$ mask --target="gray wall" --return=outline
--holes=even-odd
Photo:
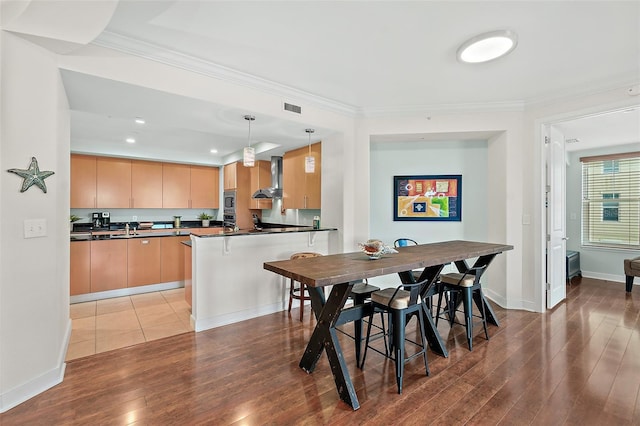
[[[422,243],[460,239],[484,241],[487,239],[487,226],[490,210],[485,201],[489,190],[487,186],[487,141],[422,141],[418,142],[377,142],[371,144],[370,159],[371,176],[370,181],[370,238],[379,238],[390,246],[396,238],[407,237]],[[462,174],[462,222],[398,221],[393,221],[393,177],[397,175],[430,175],[434,174]],[[397,277],[387,279],[391,283],[397,282]],[[346,247],[347,252],[352,249],[357,251],[357,247]]]

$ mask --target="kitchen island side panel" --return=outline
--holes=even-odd
[[[192,321],[195,331],[200,331],[284,310],[288,302],[288,279],[263,269],[263,262],[288,259],[293,253],[307,251],[329,254],[329,243],[330,233],[338,231],[318,231],[316,232],[296,232],[281,234],[259,234],[230,236],[211,238],[192,236],[192,286],[193,292]]]

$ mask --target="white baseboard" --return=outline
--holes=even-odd
[[[197,319],[194,321],[193,316],[191,322],[196,332],[202,331],[230,324],[278,312],[283,311],[284,307],[283,303],[277,303],[269,305],[261,306],[257,308],[217,316],[203,319]]]
[[[502,296],[487,288],[482,288],[483,292],[486,298],[490,300],[494,303],[505,309],[509,309],[524,310],[534,312],[539,312],[535,307],[535,303],[531,301],[521,300],[507,300]]]
[[[582,270],[582,277],[597,279],[615,282],[626,283],[626,276],[624,275],[605,274],[596,272]],[[640,277],[634,277],[634,284],[640,285]]]
[[[58,367],[48,371],[24,384],[0,394],[0,413],[3,413],[55,386],[61,383],[63,380],[66,365],[63,361]]]
[[[58,357],[58,367],[49,371],[42,375],[20,386],[0,394],[0,413],[3,413],[56,385],[63,381],[66,365],[65,361],[72,330],[72,322],[69,318]]]
[[[170,282],[143,286],[139,286],[113,290],[76,295],[70,297],[70,304],[80,303],[99,300],[118,297],[129,296],[137,294],[169,290],[184,287],[184,281],[176,281]]]

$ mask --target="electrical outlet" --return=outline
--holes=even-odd
[[[137,221],[138,219],[138,217],[134,215],[133,217],[132,215],[132,221]]]
[[[47,235],[47,228],[46,219],[25,219],[24,222],[24,237],[25,239],[29,238],[44,237]]]

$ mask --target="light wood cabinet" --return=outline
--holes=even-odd
[[[77,155],[75,154],[70,156],[70,208],[96,208],[96,156]]]
[[[272,199],[254,199],[250,197],[259,189],[271,186],[271,162],[264,160],[258,160],[254,168],[250,168],[249,204],[251,209],[272,209]]]
[[[160,245],[161,238],[134,238],[127,240],[127,250],[128,250],[126,266],[127,272],[127,287],[132,287],[160,283],[161,254]]]
[[[214,167],[167,163],[106,157],[101,157],[71,154],[70,208],[192,208],[215,209],[219,208],[219,168]]]
[[[187,241],[191,238],[188,236],[176,236],[172,237],[162,237],[157,239],[160,240],[160,281],[157,282],[169,282],[180,281],[184,279],[184,270],[183,241]]]
[[[164,163],[162,179],[163,185],[163,208],[189,208],[191,180],[191,173],[189,165],[179,164]]]
[[[190,246],[182,245],[183,247],[184,274],[183,279],[184,279],[185,297],[185,301],[192,307],[192,247]]]
[[[114,158],[108,157],[97,157],[96,162],[97,179],[96,180],[96,208],[131,208],[131,161],[127,159]]]
[[[314,173],[305,173],[305,157],[309,156],[309,147],[304,147],[294,150],[285,153],[283,157],[283,208],[288,209],[321,209],[321,141],[311,145],[311,155],[315,160]]]
[[[236,225],[241,229],[248,229],[253,228],[252,212],[248,209],[254,208],[251,205],[251,194],[250,190],[251,180],[251,170],[255,168],[244,167],[242,162],[235,162],[224,166],[224,174],[225,190],[231,189],[235,189],[236,193]]]
[[[98,240],[90,242],[91,248],[91,292],[97,292],[125,288],[127,287],[127,240]],[[77,241],[72,244],[77,244]]]
[[[236,189],[237,185],[237,168],[238,162],[228,164],[224,165],[223,169],[224,181],[223,186],[224,190],[229,190]]]
[[[190,166],[190,189],[191,203],[190,208],[195,208],[214,209],[219,208],[219,169],[214,167],[196,166]]]
[[[163,174],[162,163],[158,162],[131,160],[131,208],[163,208]]]
[[[70,243],[70,295],[85,294],[91,292],[91,250],[90,241],[78,241]]]

